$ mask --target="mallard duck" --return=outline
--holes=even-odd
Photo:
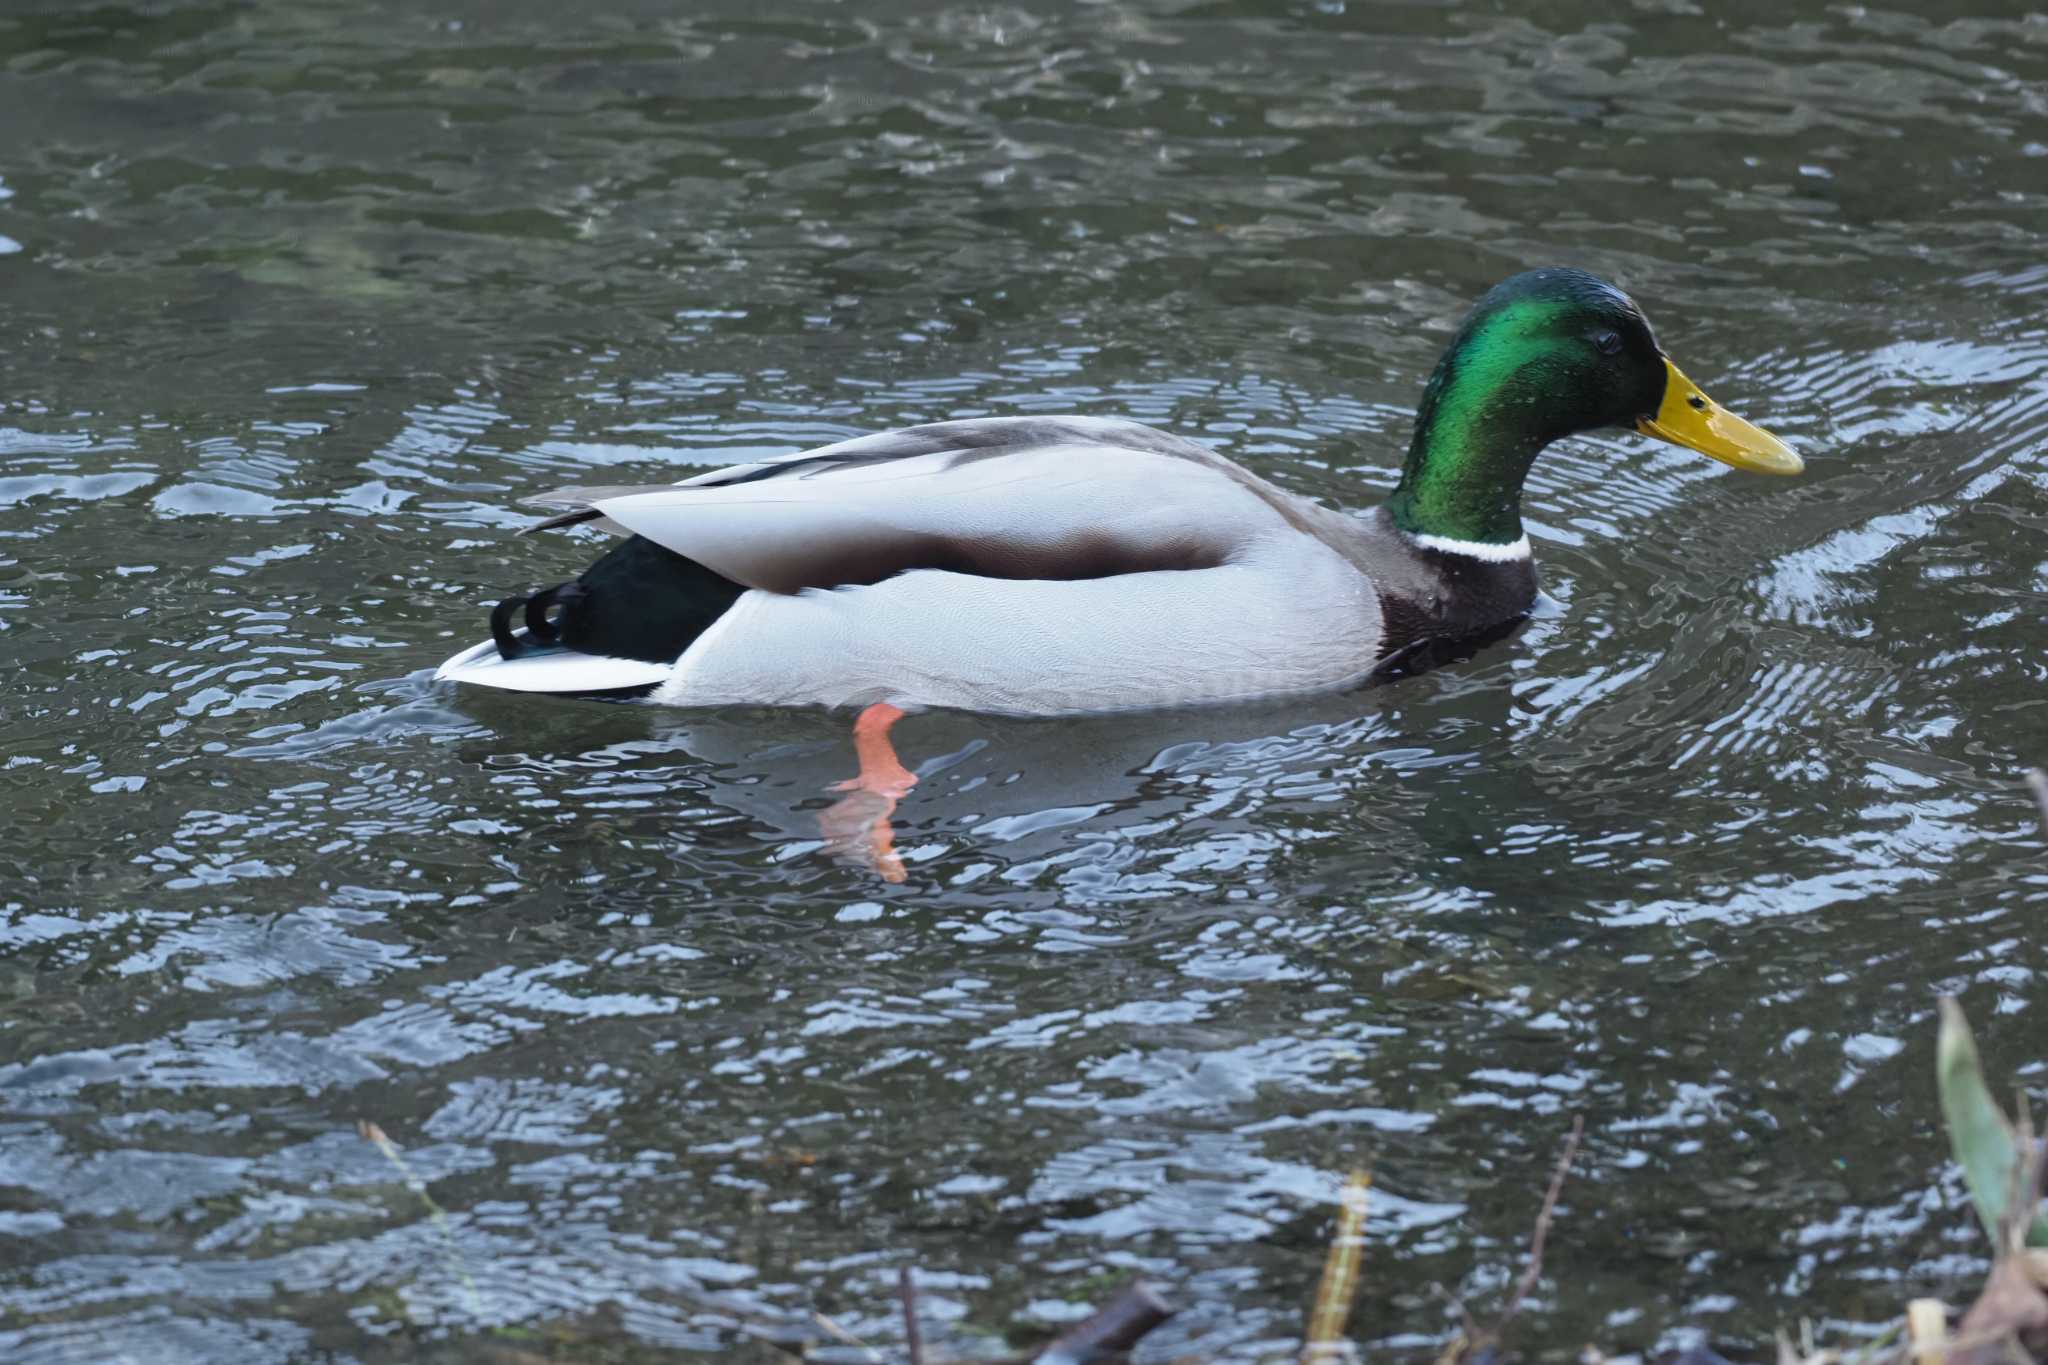
[[[1042,716],[1231,701],[1352,687],[1424,644],[1493,631],[1530,611],[1538,584],[1519,499],[1534,457],[1555,439],[1596,428],[1625,427],[1758,473],[1798,474],[1802,460],[1780,440],[1714,404],[1666,357],[1642,311],[1617,287],[1576,269],[1547,268],[1516,275],[1487,292],[1462,323],[1425,386],[1401,479],[1383,504],[1361,515],[1342,514],[1287,491],[1201,445],[1132,421],[1088,416],[975,418],[914,426],[662,485],[567,488],[535,500],[559,511],[529,530],[590,524],[627,536],[574,581],[502,601],[491,614],[491,637],[443,663],[438,678],[520,691],[631,696],[666,705],[858,705],[863,790],[907,789],[910,779],[888,747],[888,727],[904,708],[941,707]]]

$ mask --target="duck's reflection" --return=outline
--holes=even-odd
[[[845,712],[773,710],[686,711],[636,705],[548,702],[483,694],[464,698],[463,711],[501,735],[520,734],[531,752],[580,755],[574,766],[630,764],[636,771],[657,755],[684,754],[706,769],[691,785],[715,805],[737,813],[783,847],[779,858],[830,857],[897,884],[965,844],[1002,849],[1008,864],[1074,855],[1076,831],[1090,829],[1128,841],[1202,822],[1219,839],[1249,846],[1276,834],[1270,823],[1246,820],[1269,797],[1299,798],[1298,810],[1329,811],[1334,831],[1354,840],[1402,842],[1433,823],[1405,809],[1428,793],[1391,784],[1387,799],[1361,806],[1344,795],[1387,778],[1390,769],[1415,770],[1461,763],[1481,736],[1505,729],[1510,702],[1504,677],[1414,679],[1414,673],[1470,659],[1488,642],[1472,641],[1416,653],[1391,677],[1348,693],[1271,700],[1249,705],[1123,713],[1048,720],[870,706],[854,721],[849,755]],[[1214,861],[1190,849],[1183,864]]]

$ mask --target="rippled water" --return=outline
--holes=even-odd
[[[510,1339],[738,1357],[841,1327],[887,1347],[897,1267],[920,1266],[934,1335],[1028,1340],[1142,1271],[1187,1308],[1149,1347],[1243,1358],[1296,1332],[1341,1171],[1376,1170],[1362,1337],[1419,1352],[1452,1323],[1434,1280],[1488,1312],[1511,1274],[1568,1116],[1589,1120],[1526,1338],[1559,1353],[1888,1318],[1910,1292],[1957,1291],[1982,1249],[1946,1170],[1929,1082],[1933,995],[1962,989],[1992,1066],[2042,1092],[2042,843],[2014,776],[2048,754],[2048,20],[1842,5],[1292,3],[756,4],[13,4],[0,26],[0,639],[10,666],[0,739],[0,1352],[17,1361],[394,1360]],[[815,815],[852,762],[842,716],[680,712],[456,693],[429,677],[501,593],[573,575],[594,541],[514,538],[525,495],[559,483],[646,480],[921,419],[1045,410],[1129,414],[1199,436],[1294,489],[1362,506],[1388,485],[1422,381],[1457,314],[1495,278],[1547,261],[1587,265],[1632,289],[1691,375],[1807,452],[1804,481],[1757,481],[1635,438],[1576,440],[1544,457],[1527,500],[1554,611],[1468,660],[1352,697],[1060,724],[929,714],[897,732],[924,781],[898,814],[911,880],[895,888],[818,855]],[[355,1128],[387,1130],[445,1222]]]

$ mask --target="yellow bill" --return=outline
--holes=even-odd
[[[1667,384],[1662,402],[1655,416],[1639,420],[1636,430],[1648,436],[1697,451],[1741,470],[1780,475],[1795,475],[1804,471],[1801,457],[1777,437],[1717,406],[1667,358]]]

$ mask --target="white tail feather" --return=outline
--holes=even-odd
[[[446,660],[435,673],[436,681],[450,681],[515,691],[545,693],[594,692],[661,684],[671,676],[672,665],[557,649],[504,660],[493,641],[486,640]]]

